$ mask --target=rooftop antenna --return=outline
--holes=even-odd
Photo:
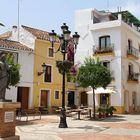
[[[121,6],[120,8],[120,13],[121,11]]]
[[[117,12],[119,12],[119,5],[117,8]]]
[[[19,30],[20,18],[20,0],[18,0],[18,22],[17,20],[18,24],[18,30],[16,31],[18,31],[17,35],[18,43],[19,41]]]
[[[107,0],[107,10],[109,13],[109,0]]]

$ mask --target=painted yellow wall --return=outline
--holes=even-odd
[[[54,57],[49,57],[48,54],[48,48],[51,47],[51,43],[48,41],[38,40],[38,38],[35,42],[35,46],[34,65],[34,79],[33,96],[33,105],[34,107],[38,107],[39,105],[40,95],[41,89],[46,90],[50,90],[50,95],[51,93],[50,99],[50,103],[49,110],[51,110],[51,106],[61,106],[62,98],[61,94],[62,88],[62,76],[59,72],[57,67],[56,66],[56,60],[62,60],[62,56],[61,52],[56,53],[55,52]],[[38,72],[41,72],[42,70],[42,66],[40,66],[44,63],[52,66],[52,82],[50,83],[44,83],[44,74],[38,76]],[[55,99],[54,94],[55,90],[61,91],[60,92],[60,97],[59,99]],[[69,87],[69,89],[75,89],[75,87],[73,86],[68,86],[69,85],[66,81],[66,91],[68,91],[68,88]],[[59,46],[59,45],[57,42],[54,46],[55,50],[57,50]],[[65,101],[67,104],[67,93],[66,95]]]

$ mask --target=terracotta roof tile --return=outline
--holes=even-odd
[[[0,35],[0,38],[3,39],[7,39],[12,36],[12,31],[7,31],[9,32],[6,32]]]
[[[22,25],[23,28],[32,34],[36,37],[38,38],[36,39],[47,40],[49,41],[49,32],[38,29],[26,26]],[[58,38],[56,42],[59,42],[59,40]]]
[[[0,39],[0,48],[4,48],[8,49],[17,50],[29,51],[33,51],[34,50],[18,42],[5,39]]]

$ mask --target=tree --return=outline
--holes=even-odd
[[[6,26],[4,24],[0,23],[0,26]]]
[[[9,88],[9,86],[15,86],[18,82],[19,84],[20,79],[20,75],[19,71],[20,69],[20,65],[15,63],[14,62],[14,58],[12,54],[11,53],[7,53],[6,58],[6,62],[9,66],[9,77],[8,84],[7,88]]]
[[[90,57],[91,58],[86,58],[83,65],[79,68],[77,76],[77,82],[78,82],[80,86],[85,87],[85,88],[91,86],[93,90],[93,112],[94,110],[93,114],[94,120],[95,118],[95,92],[94,92],[96,88],[101,87],[106,88],[106,87],[111,81],[112,80],[110,71],[105,67],[103,66],[97,61],[97,63],[95,63],[95,60]]]

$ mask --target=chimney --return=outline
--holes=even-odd
[[[15,25],[11,27],[14,29],[17,29],[17,26]]]
[[[118,20],[122,20],[122,14],[120,14],[122,13],[118,14]]]
[[[12,26],[13,33],[14,32],[18,31],[17,30],[17,26],[16,25]]]

